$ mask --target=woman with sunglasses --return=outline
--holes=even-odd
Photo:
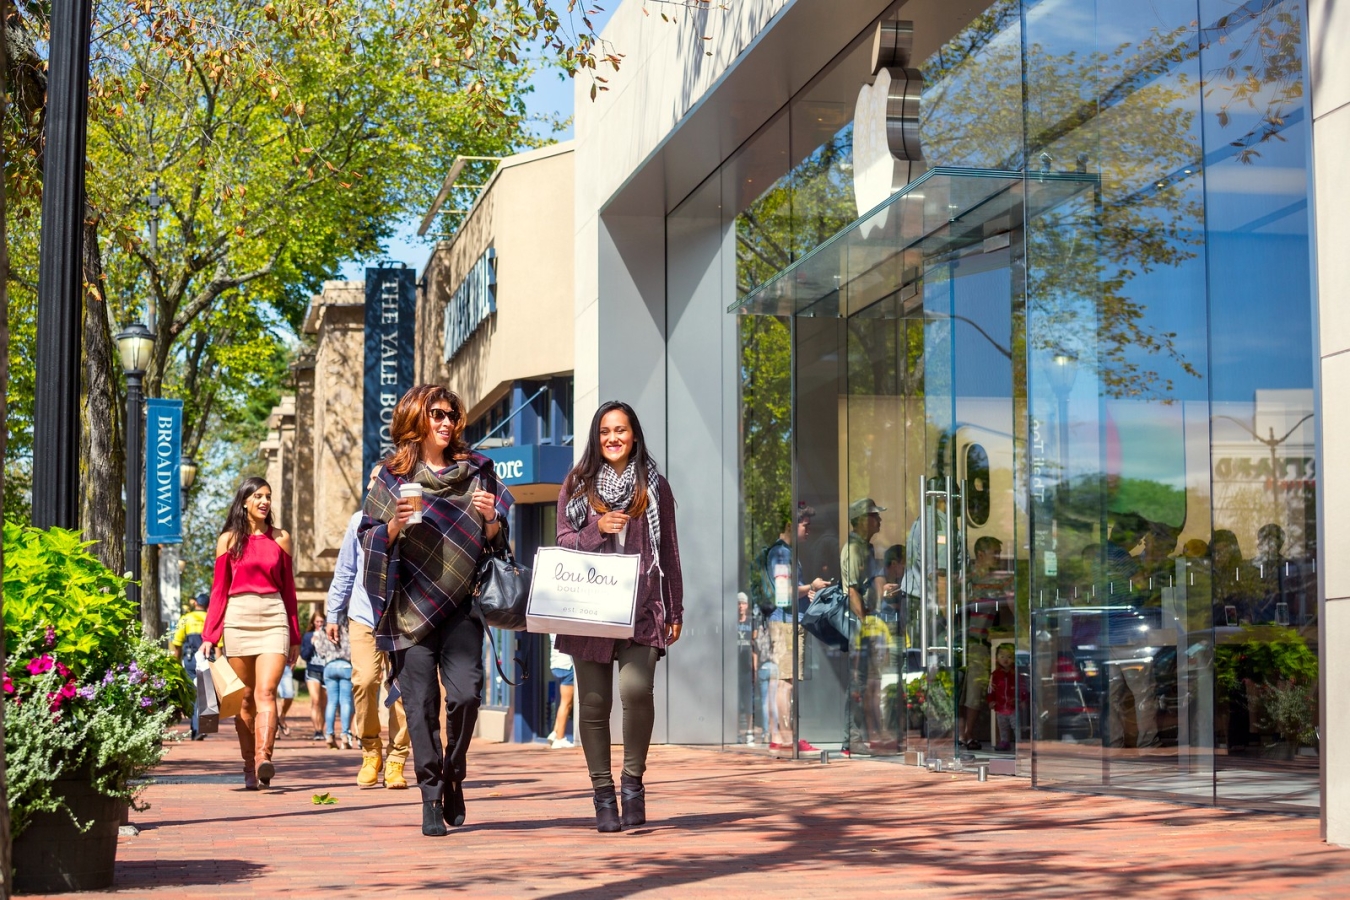
[[[419,385],[408,392],[395,407],[390,428],[395,450],[385,461],[368,494],[359,531],[366,560],[365,586],[374,606],[382,605],[375,634],[378,649],[392,654],[392,667],[403,701],[422,804],[422,834],[430,836],[446,835],[446,825],[462,826],[466,815],[464,791],[467,749],[475,726],[484,679],[482,626],[469,614],[477,564],[484,552],[506,546],[505,517],[513,500],[497,480],[492,462],[464,443],[464,404],[456,394],[438,385]],[[442,744],[439,703],[441,686],[444,690],[446,735]]]

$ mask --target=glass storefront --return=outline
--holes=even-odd
[[[891,7],[833,61],[669,217],[670,259],[713,258],[739,325],[741,468],[736,716],[724,742],[785,753],[988,760],[1046,786],[1316,812],[1318,800],[1318,680],[1312,316],[1304,9],[1298,0],[1116,3],[1105,0],[1001,0],[976,13],[916,0]],[[814,603],[840,606],[841,638],[801,620]]]

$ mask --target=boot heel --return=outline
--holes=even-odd
[[[624,774],[621,778],[622,808],[621,825],[625,828],[643,825],[646,821],[645,808],[645,789],[641,778],[634,778]]]
[[[617,796],[613,786],[595,790],[593,799],[596,815],[597,831],[601,833],[614,833],[622,831],[622,825],[619,818]]]

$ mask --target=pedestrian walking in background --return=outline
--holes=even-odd
[[[643,781],[654,720],[653,683],[657,662],[680,636],[682,625],[682,582],[672,490],[650,456],[636,413],[627,404],[613,400],[602,404],[591,422],[586,450],[564,480],[557,507],[557,546],[583,551],[641,555],[635,631],[632,640],[559,635],[556,646],[574,658],[578,688],[580,737],[592,783],[598,831],[609,833],[645,823],[645,789]],[[617,661],[623,717],[622,817],[618,809],[610,758],[613,669]]]
[[[389,707],[388,716],[390,733],[387,759],[382,758],[386,747],[382,744],[379,712],[381,688],[388,673],[386,655],[378,650],[375,639],[375,611],[364,585],[365,569],[358,534],[363,515],[359,509],[350,519],[341,544],[326,603],[329,639],[333,640],[338,628],[337,623],[345,620],[348,625],[352,667],[353,733],[362,751],[362,763],[357,776],[358,788],[378,788],[381,765],[384,772],[384,786],[388,789],[406,789],[408,785],[404,772],[410,746],[403,701],[399,697]],[[372,487],[379,470],[378,466],[371,471],[367,491]]]
[[[309,630],[304,633],[301,642],[300,657],[306,664],[305,678],[307,690],[311,701],[310,710],[314,741],[324,741],[324,718],[326,707],[326,696],[323,680],[323,665],[314,660],[314,635],[323,631],[326,625],[326,620],[323,614],[316,612],[311,617]]]
[[[334,749],[341,748],[350,750],[354,746],[350,730],[352,718],[352,665],[347,623],[340,625],[329,623],[325,630],[316,632],[314,637],[315,659],[322,662],[324,677],[324,688],[327,698],[325,709],[324,730],[328,746]],[[340,730],[335,730],[335,720],[340,710]]]
[[[567,725],[571,717],[575,690],[575,669],[572,657],[558,649],[555,637],[551,646],[550,668],[559,688],[559,704],[553,732],[549,735],[550,749],[569,749],[574,746],[573,742],[567,739],[566,732]]]
[[[393,655],[394,676],[403,698],[423,809],[422,833],[431,836],[447,834],[446,825],[461,826],[467,817],[464,790],[467,752],[476,721],[484,682],[482,625],[470,614],[471,597],[478,562],[489,548],[505,548],[507,538],[503,524],[513,498],[498,482],[492,461],[470,450],[462,438],[465,422],[463,401],[439,385],[419,385],[404,395],[394,409],[390,431],[396,450],[385,462],[366,498],[360,534],[366,562],[366,588],[372,602],[384,609],[376,627],[376,647]],[[444,689],[446,736],[442,744],[439,704]]]
[[[277,688],[285,670],[298,657],[300,637],[291,553],[291,537],[283,530],[273,528],[271,511],[272,491],[266,480],[250,476],[237,489],[218,540],[212,591],[203,632],[203,648],[208,658],[213,657],[215,645],[222,645],[229,663],[245,685],[242,709],[234,719],[243,763],[245,789],[252,790],[268,786],[274,774],[273,750],[277,729]]]
[[[194,598],[193,609],[181,616],[174,634],[170,642],[170,650],[181,662],[187,674],[189,682],[195,685],[196,675],[196,654],[202,644],[202,632],[205,622],[210,596],[208,592],[201,592]],[[205,739],[205,735],[200,733],[198,713],[194,702],[190,726],[190,738],[195,741]]]
[[[284,737],[289,737],[291,732],[287,721],[287,717],[294,701],[296,691],[293,665],[288,663],[284,670],[278,686],[278,733]]]

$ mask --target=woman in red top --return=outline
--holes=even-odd
[[[274,774],[272,758],[277,726],[277,689],[284,672],[296,662],[300,639],[289,534],[272,526],[270,485],[259,477],[249,477],[237,490],[218,541],[209,614],[202,631],[203,653],[212,658],[215,645],[222,644],[229,663],[245,685],[243,706],[234,720],[243,760],[245,789],[252,790],[267,786]]]

